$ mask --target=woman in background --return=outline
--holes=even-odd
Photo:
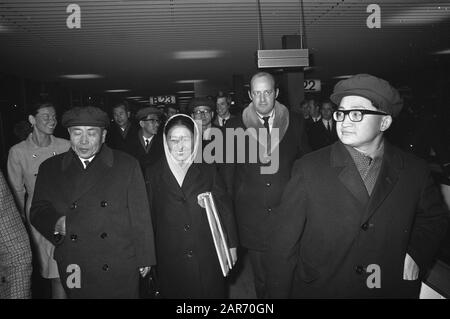
[[[155,229],[155,240],[157,256],[157,271],[162,298],[227,298],[226,284],[220,266],[209,226],[205,209],[199,204],[198,195],[207,192],[211,192],[222,221],[228,241],[234,265],[236,259],[237,235],[233,213],[231,199],[226,192],[224,184],[213,164],[199,163],[193,163],[198,151],[201,151],[198,129],[194,121],[188,116],[181,114],[177,114],[169,119],[164,127],[163,138],[165,156],[152,166],[147,168],[146,175],[150,206]]]
[[[47,159],[55,155],[66,152],[70,147],[70,142],[64,139],[57,138],[52,135],[57,124],[55,108],[51,103],[38,103],[33,106],[28,117],[32,130],[27,139],[11,147],[8,158],[7,167],[9,180],[18,206],[21,214],[31,232],[35,253],[39,262],[42,277],[51,280],[52,292],[52,298],[65,298],[65,293],[59,280],[57,265],[53,257],[54,246],[49,242],[32,227],[29,221],[29,212],[32,200],[36,178],[40,164]]]

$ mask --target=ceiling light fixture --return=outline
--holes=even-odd
[[[101,78],[104,76],[97,74],[65,74],[67,75],[62,75],[60,76],[61,78],[70,79],[80,80],[85,79],[92,79]]]
[[[352,77],[354,75],[340,75],[342,76],[336,76],[332,78],[334,79],[347,79]]]
[[[193,80],[179,80],[174,82],[180,84],[193,83],[199,83],[207,81],[204,79],[195,79]]]
[[[195,91],[191,90],[186,90],[184,91],[177,91],[178,94],[184,94],[195,93]]]
[[[174,59],[205,59],[218,58],[224,56],[225,52],[221,50],[199,50],[195,51],[178,51],[173,53],[172,55]]]
[[[450,54],[450,49],[444,49],[446,50],[442,50],[434,52],[431,54],[438,55],[443,55]]]
[[[128,92],[131,90],[127,89],[108,89],[110,90],[105,90],[105,92],[110,93],[117,93]]]

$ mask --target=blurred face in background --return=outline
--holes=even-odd
[[[198,125],[200,125],[204,128],[206,128],[210,126],[214,113],[209,106],[198,106],[196,107],[195,107],[192,113],[192,116]]]
[[[79,157],[83,159],[87,159],[95,155],[100,149],[105,140],[106,135],[106,131],[102,128],[98,127],[86,126],[75,126],[68,128],[68,130],[70,136],[71,146],[73,150]]]
[[[328,102],[326,102],[322,104],[320,112],[321,112],[322,118],[328,121],[329,120],[332,118],[332,113],[333,115],[334,108],[332,104]]]
[[[223,118],[227,117],[229,115],[229,111],[230,105],[228,102],[228,101],[227,97],[218,97],[216,102],[217,112],[218,115]]]
[[[33,130],[43,134],[49,135],[53,134],[55,128],[57,124],[56,113],[54,107],[43,107],[38,110],[36,115],[29,115],[29,123],[33,126]]]
[[[126,111],[125,106],[118,106],[113,109],[113,116],[114,120],[117,124],[119,126],[122,128],[124,128],[128,125],[129,121],[130,114],[131,113]]]
[[[170,129],[166,137],[168,148],[170,152],[176,161],[180,162],[184,162],[189,158],[193,151],[194,147],[194,143],[193,134],[186,126],[180,125],[176,125]]]
[[[145,136],[148,138],[154,135],[156,135],[160,126],[160,120],[158,115],[156,114],[149,114],[147,117],[139,122],[140,125],[143,130]]]

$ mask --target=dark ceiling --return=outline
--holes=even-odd
[[[200,85],[207,89],[232,88],[232,74],[242,74],[246,79],[256,70],[255,51],[260,47],[267,49],[281,49],[282,35],[300,35],[301,25],[305,36],[304,46],[310,50],[312,69],[305,73],[306,78],[321,79],[325,84],[335,81],[335,76],[366,72],[392,78],[402,72],[406,76],[411,76],[425,68],[439,66],[441,59],[448,59],[448,55],[434,54],[439,51],[450,49],[450,5],[448,1],[405,1],[399,0],[359,1],[337,0],[332,1],[292,0],[288,1],[260,0],[261,28],[258,23],[258,0],[175,0],[145,1],[73,0],[81,9],[81,28],[69,29],[65,21],[72,13],[67,13],[68,1],[46,0],[2,0],[0,4],[0,72],[43,81],[60,82],[70,87],[100,92],[110,89],[130,89],[129,95],[151,95],[170,94],[195,88],[192,83],[182,84],[175,82],[182,80],[204,80]],[[374,3],[380,6],[381,12],[381,28],[369,28],[366,21],[372,12],[367,12],[368,6]],[[70,80],[59,77],[66,74],[98,74],[102,78],[87,80]],[[201,58],[203,54],[213,54],[213,56]],[[303,6],[303,24],[301,19]]]

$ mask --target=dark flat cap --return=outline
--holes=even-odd
[[[403,101],[397,90],[384,80],[368,74],[357,74],[348,79],[342,80],[335,85],[333,93],[330,98],[336,105],[340,104],[342,98],[346,96],[353,95],[360,96],[369,99],[375,107],[395,117],[399,114],[403,106]]]
[[[104,128],[108,127],[110,120],[107,114],[99,108],[91,106],[85,107],[76,107],[69,110],[64,113],[62,117],[62,125],[67,128],[74,126],[89,126],[100,127]]]
[[[209,98],[203,97],[196,97],[198,98],[193,98],[190,102],[188,108],[189,113],[192,113],[196,107],[203,106],[209,107],[212,110],[210,111],[215,111],[216,107],[216,105],[215,101]]]
[[[138,111],[136,115],[136,119],[139,121],[140,121],[144,119],[149,115],[151,114],[155,114],[159,116],[161,115],[161,110],[155,107],[153,107],[149,106],[151,107],[146,107],[139,110]]]

